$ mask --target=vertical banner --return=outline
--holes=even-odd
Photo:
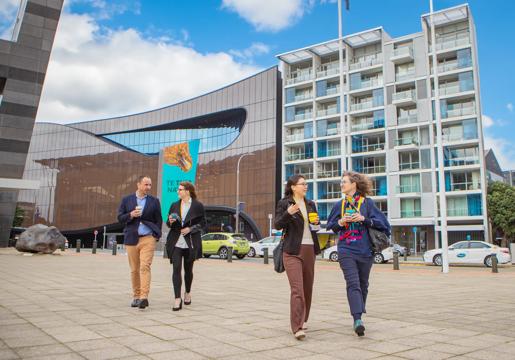
[[[160,155],[162,161],[160,161],[161,187],[160,199],[161,203],[162,218],[166,221],[170,205],[174,202],[178,200],[177,190],[180,182],[184,181],[188,181],[194,184],[196,177],[200,139],[195,140],[163,148]]]

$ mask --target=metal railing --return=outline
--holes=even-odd
[[[415,77],[415,71],[409,71],[409,72],[398,74],[397,72],[395,76],[396,82],[398,82],[403,81],[411,79]]]
[[[308,157],[305,153],[294,153],[292,154],[287,154],[286,157],[286,161],[294,161],[301,160],[312,159],[312,155]]]
[[[340,73],[339,72],[339,62],[332,62],[325,64],[321,65],[317,68],[316,77],[318,78],[336,74]]]
[[[398,92],[393,94],[392,96],[392,100],[395,101],[409,100],[413,101],[416,100],[416,91],[414,90],[408,90],[406,91]]]
[[[477,156],[465,156],[463,157],[456,157],[444,160],[446,168],[447,167],[458,166],[471,165],[475,165],[479,164],[479,157]]]
[[[319,170],[317,173],[318,178],[325,178],[338,177],[340,173],[340,170],[336,169],[338,170]]]
[[[377,144],[372,144],[360,145],[358,150],[352,152],[354,153],[358,153],[374,151],[384,150],[385,146],[385,143],[375,143]]]
[[[400,185],[396,187],[397,191],[397,193],[421,193],[420,184],[410,184],[408,185]]]
[[[289,85],[313,79],[313,73],[312,69],[309,69],[305,70],[298,70],[293,72],[289,74],[286,80],[286,85]]]
[[[331,108],[322,109],[317,111],[317,117],[321,117],[325,116],[338,114],[339,112],[337,108],[338,107],[329,107]]]
[[[295,114],[294,119],[294,121],[297,121],[304,120],[312,118],[312,112],[307,112],[303,113]]]
[[[330,136],[339,135],[340,133],[341,132],[339,127],[335,127],[337,128],[327,128],[326,133],[325,135],[320,135],[323,136]]]
[[[411,114],[413,115],[408,115],[400,117],[398,117],[398,125],[403,125],[407,124],[414,123],[418,122],[418,115],[416,114]]]
[[[308,138],[304,136],[304,133],[295,133],[297,134],[292,134],[286,135],[286,142],[299,141],[303,140],[308,139]]]
[[[455,117],[472,115],[475,114],[475,106],[469,106],[467,107],[463,107],[463,108],[447,110],[447,118]]]
[[[359,103],[353,104],[350,105],[350,111],[355,111],[368,109],[373,107],[373,101],[371,100],[367,101],[364,101]]]
[[[382,59],[382,53],[378,53],[374,54],[368,55],[365,56],[352,58],[350,62],[349,69],[351,70],[355,70],[363,68],[377,65],[382,64],[383,60]]]
[[[469,212],[467,208],[447,208],[447,215],[450,216],[468,216],[469,214]]]
[[[422,213],[420,209],[415,209],[417,210],[401,210],[401,218],[408,218],[415,217],[419,217],[423,214]]]
[[[406,170],[419,169],[420,167],[420,162],[402,162],[404,163],[400,163],[399,166],[400,170]]]
[[[367,174],[381,173],[385,172],[385,165],[378,165],[374,166],[366,167],[361,168],[361,172]]]
[[[383,84],[383,79],[381,78],[370,78],[367,80],[361,81],[360,86],[356,88],[350,89],[353,90],[358,90],[373,87],[378,86],[382,86]]]
[[[457,183],[451,183],[451,191],[457,191],[476,190],[480,190],[481,187],[479,182],[461,182]]]
[[[305,93],[297,95],[294,96],[294,102],[295,102],[312,99],[313,97],[313,93],[311,92],[305,92]]]
[[[328,87],[324,96],[332,95],[336,94],[340,92],[340,86],[335,86],[333,87]]]
[[[459,33],[452,37],[448,37],[437,39],[436,45],[436,49],[437,51],[441,50],[446,49],[470,45],[470,41],[469,34],[467,33]]]
[[[411,145],[419,145],[419,141],[418,137],[409,136],[411,137],[406,137],[400,138],[395,140],[395,144],[396,146]]]
[[[392,57],[398,57],[406,55],[413,57],[413,47],[411,46],[404,46],[393,50],[393,52]]]

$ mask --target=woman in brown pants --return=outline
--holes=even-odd
[[[286,185],[284,196],[277,204],[275,220],[275,228],[283,230],[283,261],[291,289],[290,306],[290,314],[291,328],[295,337],[300,340],[305,337],[306,323],[309,317],[312,295],[314,273],[315,255],[321,253],[316,232],[320,226],[315,203],[306,199],[307,185],[305,178],[301,175],[295,175],[290,177]]]

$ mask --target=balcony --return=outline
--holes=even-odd
[[[447,208],[447,216],[469,216],[469,213],[468,208]]]
[[[441,39],[437,39],[436,45],[436,49],[437,51],[454,48],[467,46],[470,45],[470,39],[468,33],[459,33],[454,36],[448,37],[446,37]]]
[[[304,132],[300,132],[302,133],[298,133],[290,134],[286,135],[285,140],[287,142],[289,142],[300,141],[308,139],[308,138],[304,136]]]
[[[302,70],[298,70],[293,72],[289,74],[286,80],[286,85],[291,85],[302,82],[310,80],[314,79],[313,78],[313,73],[312,69],[304,69]]]
[[[325,155],[326,157],[335,156],[339,156],[341,153],[341,149],[339,148],[336,148],[332,149],[328,149],[326,155]]]
[[[318,78],[339,74],[339,62],[333,62],[325,64],[324,64],[320,66],[317,68],[316,77]]]
[[[412,104],[416,103],[416,91],[414,90],[406,90],[408,91],[403,91],[395,93],[392,96],[392,104],[397,105],[405,105]]]
[[[324,136],[333,136],[341,134],[339,133],[341,132],[339,127],[330,128],[328,127],[325,135],[321,135]]]
[[[401,218],[406,218],[421,217],[422,215],[422,213],[420,209],[417,209],[413,210],[401,210]]]
[[[420,167],[420,162],[401,162],[399,165],[400,170],[412,170],[419,169]]]
[[[411,46],[404,46],[393,50],[393,53],[390,59],[393,62],[397,64],[413,61],[414,57],[413,56],[413,47]]]
[[[459,191],[476,190],[480,190],[481,188],[480,184],[477,182],[462,182],[458,183],[452,183],[450,187],[450,191]]]
[[[352,58],[350,62],[349,68],[351,71],[382,64],[383,60],[382,59],[382,53],[375,53],[377,54],[373,54],[361,57],[356,58]]]
[[[360,82],[360,86],[354,89],[351,90],[353,91],[360,90],[374,87],[378,87],[383,85],[383,79],[378,77],[373,77],[371,78],[366,79],[368,80],[363,80]]]
[[[373,101],[371,100],[367,101],[366,101],[350,105],[350,111],[359,111],[366,110],[372,108],[373,108]]]
[[[456,157],[449,159],[445,159],[444,162],[444,166],[447,167],[459,166],[474,165],[478,165],[479,163],[479,157],[477,156],[464,156],[462,157]]]
[[[310,119],[312,118],[312,112],[307,112],[303,113],[295,114],[294,119],[294,121],[298,121]]]
[[[454,133],[452,134],[443,134],[442,137],[442,141],[447,142],[462,141],[464,140],[464,136],[463,133],[459,134],[454,134]],[[435,144],[436,142],[436,136],[435,138]]]
[[[361,168],[359,171],[365,174],[369,174],[384,173],[385,171],[385,165],[376,165],[374,166],[370,166]]]
[[[403,73],[396,73],[395,77],[395,81],[398,82],[402,82],[414,79],[415,75],[415,70]]]
[[[465,107],[456,109],[448,109],[447,112],[447,117],[445,117],[445,119],[450,118],[465,116],[474,115],[476,111],[474,106],[469,106]]]
[[[351,125],[351,131],[353,132],[358,131],[362,131],[379,128],[384,128],[384,119],[375,119],[371,117],[372,118],[368,118],[362,119],[357,123]]]
[[[419,184],[410,184],[408,185],[400,185],[396,187],[397,193],[419,193],[421,192]]]
[[[398,146],[414,145],[417,146],[419,145],[419,141],[418,137],[410,136],[406,137],[403,137],[395,140],[395,145]]]
[[[457,60],[453,60],[451,61],[447,61],[443,63],[438,64],[437,67],[438,74],[440,74],[456,70],[463,68],[472,67],[471,60],[467,63],[466,62],[466,66],[460,66]],[[430,69],[432,75],[433,73],[433,67],[431,65]]]
[[[397,120],[398,120],[398,125],[405,125],[418,122],[418,115],[416,114],[413,114],[409,115],[399,116]]]
[[[335,192],[328,192],[324,195],[326,196],[321,197],[321,199],[338,199],[342,197],[342,193],[339,191]]]
[[[308,155],[305,153],[295,153],[291,154],[287,154],[286,157],[286,161],[297,161],[301,160],[312,159],[312,155]]]
[[[331,178],[340,176],[340,170],[336,169],[337,170],[319,170],[317,174],[317,177],[320,179]]]
[[[385,146],[385,144],[383,143],[378,143],[374,144],[362,144],[358,146],[358,148],[352,153],[361,153],[366,152],[379,151],[384,150]]]
[[[312,99],[313,97],[313,93],[311,92],[304,92],[306,93],[301,93],[297,95],[294,96],[294,102],[298,102]]]
[[[339,93],[340,91],[340,86],[338,85],[339,86],[329,87],[327,88],[325,96],[334,95]]]
[[[322,117],[326,116],[335,115],[339,113],[337,107],[329,107],[331,108],[322,109],[317,111],[317,117]]]

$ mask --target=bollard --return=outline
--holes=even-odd
[[[408,256],[407,252],[407,248],[404,252],[404,261],[407,261],[407,256]]]
[[[112,246],[113,247],[112,250],[112,255],[117,255],[117,241],[113,241]]]
[[[393,254],[393,270],[399,270],[399,252],[397,251],[396,250]]]
[[[80,253],[81,244],[81,240],[79,239],[77,239],[76,244],[76,252],[79,253]]]
[[[264,258],[264,264],[268,264],[269,262],[269,253],[268,255],[269,250],[268,248],[264,248],[263,250]]]
[[[96,254],[97,248],[97,240],[93,240],[92,254]]]
[[[491,254],[492,274],[493,273],[498,273],[498,261],[496,255],[497,254]]]
[[[233,252],[233,248],[232,247],[228,247],[228,249],[227,262],[231,263],[232,261]]]
[[[164,246],[163,249],[163,258],[166,258],[164,259],[168,258],[168,256],[166,246]]]

